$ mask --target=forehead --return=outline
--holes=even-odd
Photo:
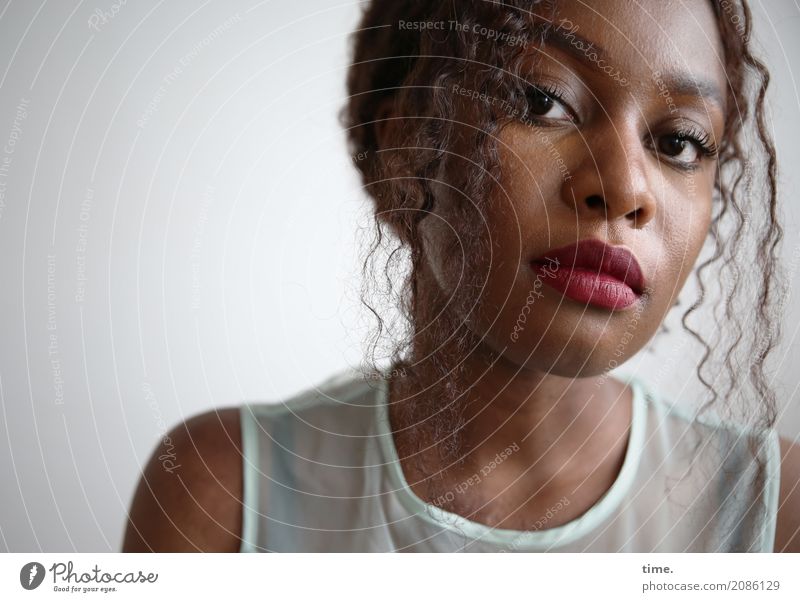
[[[631,82],[651,82],[654,73],[669,74],[679,79],[711,80],[723,92],[726,80],[723,58],[723,49],[716,18],[710,0],[569,0],[557,3],[552,26],[552,33],[545,45],[568,50],[579,50],[585,57],[595,50],[594,63],[601,60],[619,70]],[[591,42],[595,46],[587,52],[581,39]]]

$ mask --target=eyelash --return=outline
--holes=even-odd
[[[531,88],[551,98],[560,102],[564,102],[564,99],[560,92],[558,88],[546,84],[542,85],[538,84],[531,86]]]
[[[709,134],[697,128],[689,127],[678,129],[670,134],[682,139],[692,142],[700,149],[701,154],[707,157],[716,157],[718,153],[718,149],[717,145],[711,142],[711,138]]]
[[[711,141],[711,136],[706,132],[696,127],[681,127],[667,134],[689,142],[695,145],[702,157],[715,158],[718,154],[718,146]],[[567,113],[569,113],[571,122],[578,122],[574,114],[564,96],[556,86],[535,83],[529,86],[529,90],[526,94],[526,99],[529,99],[531,94],[541,94],[562,105]],[[537,115],[531,115],[527,107],[523,117],[545,126],[551,120]],[[682,167],[688,169],[694,168],[697,164],[681,162],[675,162]]]
[[[550,85],[549,84],[531,84],[525,96],[528,102],[531,94],[538,93],[549,98],[554,101],[562,105],[566,111],[570,114],[572,121],[576,121],[574,114],[564,96],[558,88]],[[527,106],[524,115],[525,117],[543,124],[548,122],[547,119],[537,115],[530,115]]]

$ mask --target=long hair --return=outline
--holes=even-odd
[[[424,394],[436,403],[403,402],[404,429],[396,436],[409,455],[421,455],[419,429],[429,428],[443,458],[451,464],[463,456],[458,435],[462,423],[457,401],[464,392],[458,372],[463,363],[457,357],[476,347],[472,335],[436,290],[420,286],[420,275],[425,266],[419,228],[435,201],[429,184],[447,157],[454,133],[457,96],[450,91],[469,74],[471,86],[514,105],[524,100],[526,84],[522,61],[526,44],[535,43],[556,14],[553,0],[446,2],[427,0],[373,0],[367,3],[359,26],[353,35],[352,62],[347,78],[348,100],[341,116],[352,154],[365,158],[355,163],[373,205],[375,236],[364,259],[362,300],[378,323],[369,342],[371,369],[380,373],[379,356],[389,356],[391,367],[403,366],[403,373],[431,384]],[[705,350],[696,372],[709,394],[698,413],[722,406],[747,418],[758,431],[773,427],[776,417],[775,394],[766,368],[767,358],[779,341],[784,297],[776,253],[783,235],[776,194],[776,153],[765,124],[764,100],[769,80],[768,69],[750,52],[751,12],[745,0],[711,0],[723,44],[728,101],[714,190],[712,220],[707,242],[713,252],[694,271],[700,295],[684,312],[680,323]],[[497,133],[506,120],[493,106],[478,106],[468,159],[475,169],[460,176],[461,193],[479,208],[499,176]],[[714,311],[718,336],[709,342],[689,323],[716,285],[720,290],[719,311]],[[392,128],[384,149],[379,148],[376,127],[381,118],[378,112],[383,102],[393,103],[404,117],[402,127]],[[489,255],[477,220],[465,220],[464,227],[473,229],[471,256]],[[398,23],[445,23],[445,27],[424,32]],[[399,309],[400,323],[385,321],[379,307]],[[481,282],[466,280],[463,286],[479,292]],[[475,25],[488,35],[472,34]]]

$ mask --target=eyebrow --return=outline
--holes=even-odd
[[[668,91],[676,96],[692,96],[710,100],[717,104],[720,109],[724,110],[726,103],[718,86],[710,80],[700,77],[681,74],[659,76],[655,82],[662,81]]]
[[[597,44],[575,33],[578,27],[566,28],[561,25],[552,24],[541,31],[541,41],[565,52],[581,63],[593,67],[602,72],[597,63],[602,61],[608,64],[614,64],[609,59],[609,52]],[[653,79],[657,84],[660,80],[674,96],[691,96],[712,100],[722,111],[726,107],[726,102],[718,86],[711,80],[701,77],[691,76],[683,74],[661,75],[656,76],[659,72],[655,70]],[[595,59],[589,59],[589,54],[596,55]]]
[[[598,61],[602,60],[608,62],[608,52],[600,46],[584,38],[576,33],[577,27],[566,29],[560,25],[551,24],[550,26],[540,30],[542,42],[556,47],[562,50],[583,62],[591,62],[587,55],[590,51],[596,55]]]

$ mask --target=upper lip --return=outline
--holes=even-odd
[[[597,239],[585,239],[570,245],[550,250],[540,257],[532,261],[536,264],[558,259],[558,267],[573,268],[583,268],[607,274],[625,283],[637,294],[641,295],[645,289],[642,271],[638,262],[632,252],[624,247],[611,245]]]

